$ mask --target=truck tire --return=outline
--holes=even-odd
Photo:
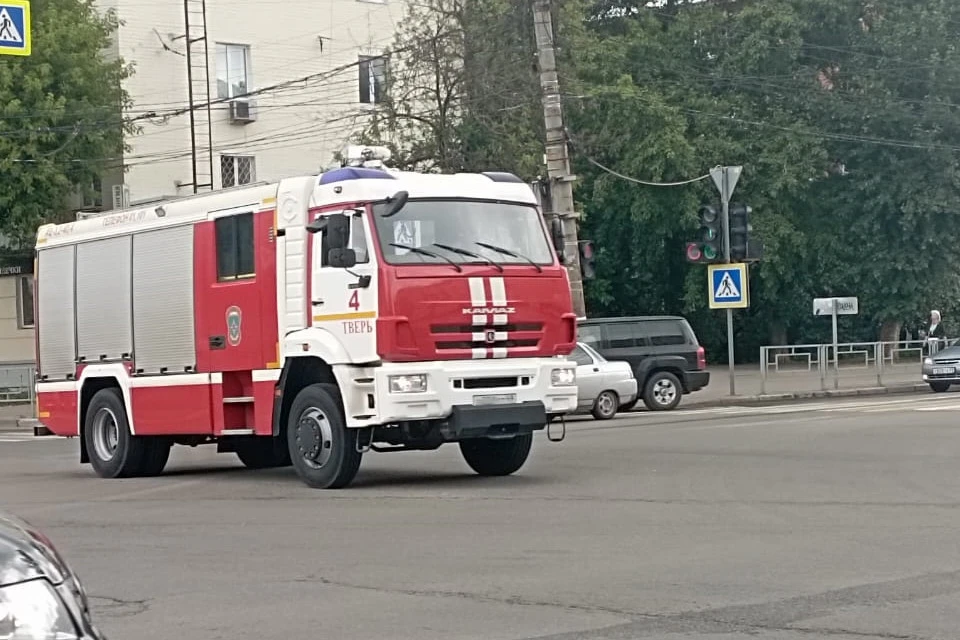
[[[146,445],[145,450],[140,468],[134,475],[141,477],[151,477],[161,475],[168,461],[172,444],[172,442],[166,438],[160,437],[143,437]]]
[[[237,443],[235,452],[240,461],[249,469],[264,469],[290,466],[292,463],[288,446],[286,442],[279,438],[255,437]]]
[[[478,474],[482,476],[504,476],[512,474],[521,468],[528,458],[533,438],[532,432],[507,439],[475,438],[464,440],[459,443],[462,455],[469,466]]]
[[[113,387],[100,390],[94,395],[89,404],[84,419],[84,438],[91,465],[97,475],[103,478],[135,477],[144,471],[144,462],[151,450],[157,451],[147,439],[131,435],[127,416],[121,393],[118,388]],[[161,456],[154,453],[151,470],[156,468]]]
[[[358,471],[362,455],[357,449],[357,429],[347,429],[339,390],[334,384],[318,383],[307,386],[298,393],[291,406],[287,428],[287,441],[290,458],[297,473],[303,482],[312,488],[325,489],[344,488],[352,482]]]
[[[668,371],[658,371],[650,375],[644,386],[643,401],[647,408],[654,411],[672,410],[680,403],[682,396],[682,386],[677,376]]]

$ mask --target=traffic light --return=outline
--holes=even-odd
[[[592,241],[581,241],[579,244],[580,262],[581,274],[584,280],[590,280],[595,278],[595,265],[594,267],[595,255],[594,247]]]
[[[731,260],[735,262],[741,262],[747,258],[750,241],[750,233],[752,229],[749,219],[752,209],[750,206],[743,204],[731,204],[729,209],[730,239],[730,246]]]
[[[698,240],[694,242],[687,242],[685,249],[686,258],[689,262],[705,264],[715,263],[722,260],[722,221],[717,208],[711,205],[704,205],[699,208],[698,214],[700,221],[700,227],[698,231]]]

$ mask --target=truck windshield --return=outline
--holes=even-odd
[[[374,208],[374,220],[385,260],[391,264],[448,264],[447,257],[461,264],[525,264],[548,265],[553,263],[553,254],[542,225],[539,212],[534,207],[518,204],[458,200],[436,201],[419,201],[411,200],[396,214],[388,218],[381,217],[388,205],[379,205]],[[444,257],[434,257],[404,247],[425,249],[434,254],[443,253]]]

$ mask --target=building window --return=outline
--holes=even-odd
[[[32,328],[35,326],[34,311],[34,275],[25,275],[17,277],[17,301],[18,323],[19,328],[24,329]]]
[[[216,43],[216,70],[218,98],[227,99],[246,94],[251,90],[251,56],[250,47],[246,45]]]
[[[364,104],[377,104],[383,102],[385,96],[387,73],[387,62],[385,57],[379,56],[360,56],[358,65],[359,73],[360,102]]]
[[[254,246],[254,221],[252,212],[237,214],[215,219],[215,227],[217,262],[217,274],[219,282],[251,277],[255,276]]]
[[[255,181],[255,158],[252,156],[233,156],[225,155],[221,157],[221,183],[223,188],[249,184]]]

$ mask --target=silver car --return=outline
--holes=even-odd
[[[629,363],[621,361],[609,361],[592,348],[584,343],[579,343],[568,358],[577,363],[578,407],[574,413],[591,413],[597,420],[607,420],[614,417],[622,405],[626,405],[637,400],[638,386]]]

